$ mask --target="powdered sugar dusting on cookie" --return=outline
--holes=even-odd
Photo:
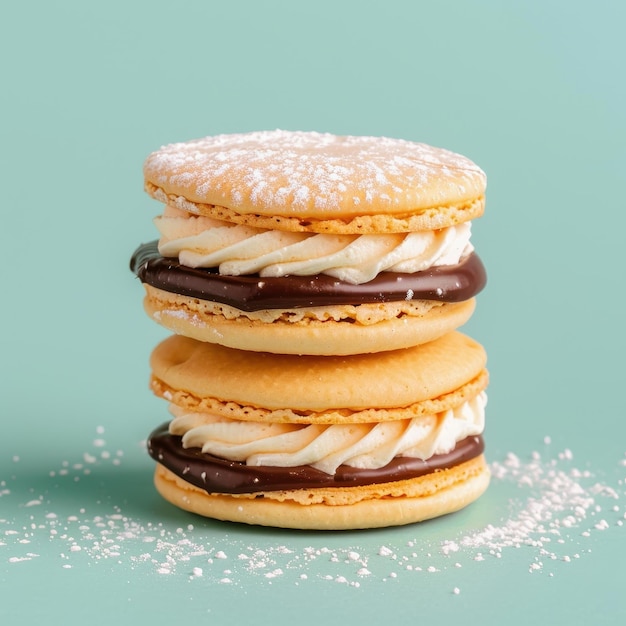
[[[485,176],[478,166],[465,157],[450,151],[410,141],[380,137],[339,136],[312,132],[277,131],[215,136],[166,146],[148,156],[144,168],[146,180],[169,194],[181,196],[192,202],[220,205],[246,213],[256,212],[307,216],[356,215],[370,211],[386,211],[391,213],[424,208],[433,204],[446,205],[475,199],[484,193]]]

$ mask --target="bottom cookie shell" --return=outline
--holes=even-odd
[[[165,500],[184,510],[213,519],[256,525],[305,530],[350,530],[378,528],[411,524],[455,512],[469,505],[482,495],[488,486],[491,477],[483,455],[456,467],[402,483],[415,483],[401,488],[396,495],[381,495],[377,484],[370,495],[352,503],[338,504],[315,503],[308,504],[290,499],[274,499],[269,496],[210,494],[184,481],[158,463],[154,477],[157,490]],[[410,485],[413,495],[401,495]],[[351,488],[344,489],[348,497]]]

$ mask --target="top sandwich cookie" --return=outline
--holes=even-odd
[[[155,221],[161,236],[157,243],[140,247],[135,254],[131,265],[146,287],[145,307],[149,315],[172,331],[200,340],[246,350],[294,354],[337,355],[385,351],[428,342],[464,324],[474,310],[474,297],[486,283],[485,271],[470,242],[471,221],[484,211],[486,177],[479,167],[463,156],[419,143],[378,137],[345,137],[309,132],[274,131],[218,136],[166,146],[150,155],[144,164],[145,188],[150,195],[165,204],[164,212]]]

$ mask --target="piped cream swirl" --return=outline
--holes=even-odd
[[[450,452],[458,442],[470,436],[482,434],[484,427],[484,416],[487,397],[484,391],[458,407],[436,414],[396,421],[370,424],[299,425],[242,421],[222,417],[207,413],[186,411],[173,404],[169,407],[174,417],[170,424],[170,434],[181,436],[184,448],[201,448],[202,452],[233,461],[243,462],[251,466],[267,466],[290,467],[309,465],[332,475],[341,464],[363,469],[376,469],[386,466],[394,457],[411,457],[425,460],[434,455]]]
[[[255,274],[265,277],[278,277],[288,275],[308,276],[322,273],[353,284],[366,283],[383,271],[410,273],[424,271],[435,266],[457,264],[474,249],[470,241],[472,223],[468,222],[438,230],[374,235],[341,235],[288,232],[262,229],[194,215],[167,205],[164,214],[154,219],[161,236],[158,249],[163,256],[177,257],[181,264],[191,267],[218,267],[220,274],[233,276]]]

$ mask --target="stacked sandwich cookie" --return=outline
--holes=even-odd
[[[482,170],[464,156],[423,144],[389,138],[339,136],[309,132],[272,131],[216,136],[166,146],[151,154],[144,164],[145,189],[165,207],[155,222],[161,238],[136,250],[130,265],[145,287],[144,307],[151,318],[175,333],[156,347],[151,356],[151,390],[168,401],[172,418],[149,435],[148,450],[156,462],[155,485],[164,498],[179,507],[215,519],[299,529],[354,529],[408,524],[456,511],[478,498],[490,482],[482,437],[488,377],[483,346],[455,330],[468,320],[486,280],[485,270],[470,241],[472,220],[483,215],[486,179]]]

